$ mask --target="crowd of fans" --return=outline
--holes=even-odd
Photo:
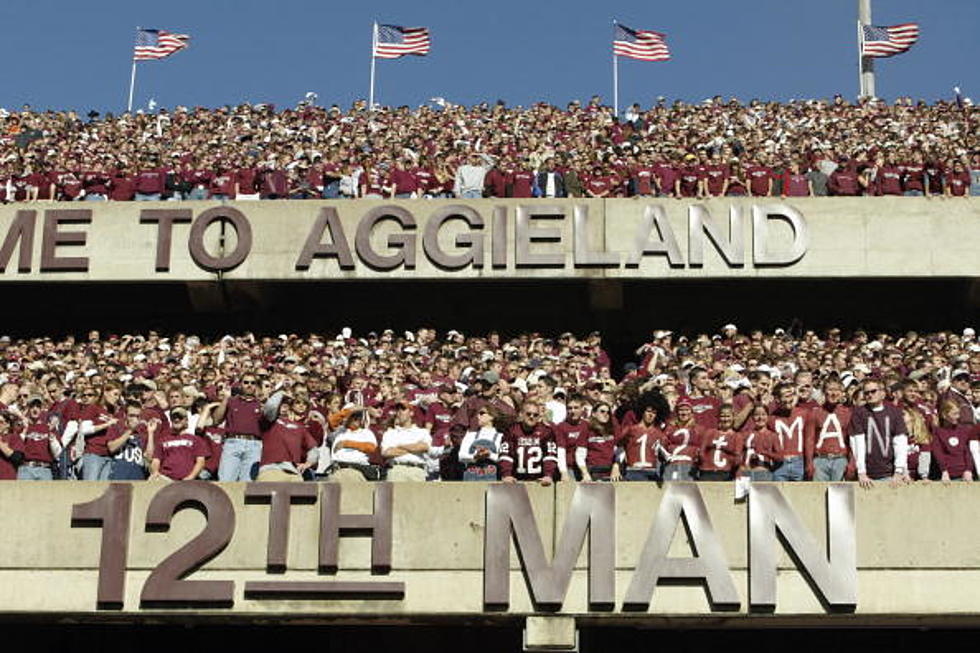
[[[87,338],[0,339],[0,479],[318,480],[346,481],[395,480],[611,481],[730,480],[857,480],[868,488],[878,481],[972,480],[980,462],[980,347],[974,330],[905,335],[774,330],[742,333],[731,323],[713,335],[684,336],[661,330],[635,351],[635,358],[615,374],[599,333],[560,336],[442,333],[427,327],[399,334],[389,330],[357,336],[345,327],[338,335],[227,335],[211,343],[192,335],[107,335],[92,331]]]
[[[940,101],[930,105],[904,98],[890,105],[874,100],[851,103],[838,96],[831,100],[743,103],[718,97],[700,104],[659,102],[646,110],[635,104],[619,118],[597,98],[584,105],[574,102],[563,109],[541,103],[527,108],[496,105],[382,108],[369,112],[362,101],[346,111],[307,104],[279,112],[269,105],[163,110],[155,114],[90,115],[86,121],[73,112],[37,112],[30,109],[0,115],[0,197],[1,201],[212,199],[261,199],[460,197],[654,197],[880,195],[967,196],[980,194],[980,137],[973,105]]]

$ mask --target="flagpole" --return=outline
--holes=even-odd
[[[376,50],[378,34],[378,25],[376,21],[373,23],[372,34],[371,63],[370,68],[370,79],[369,102],[368,110],[373,112],[374,106],[375,80],[375,74]]]
[[[129,92],[128,99],[127,112],[131,114],[132,108],[137,64],[135,56],[135,51],[134,49]],[[137,31],[138,33],[141,27],[137,26]]]
[[[615,51],[615,44],[613,50],[613,84],[614,106],[615,116],[618,117],[619,113],[619,100],[618,77],[618,56]],[[616,38],[616,33],[615,28],[616,24],[616,20],[613,20],[614,30],[614,42]]]
[[[871,0],[857,0],[858,4],[858,29],[859,37],[858,44],[860,97],[876,97],[874,63],[873,58],[864,56],[862,52],[863,48],[863,25],[872,25],[871,6]]]

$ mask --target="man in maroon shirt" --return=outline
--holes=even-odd
[[[518,417],[520,421],[507,430],[502,439],[499,457],[501,477],[504,482],[512,482],[528,480],[537,480],[542,485],[551,485],[557,466],[557,448],[551,427],[541,421],[543,407],[534,401],[526,401]]]
[[[866,404],[854,408],[849,426],[850,444],[854,457],[860,486],[871,489],[876,481],[888,482],[893,486],[912,482],[907,467],[908,437],[903,415],[899,408],[885,402],[885,390],[880,380],[869,378],[862,382],[862,394]]]
[[[860,187],[856,170],[851,162],[846,157],[842,157],[838,162],[838,166],[831,174],[828,183],[828,188],[831,194],[835,196],[858,196],[860,193]]]
[[[692,481],[692,472],[699,453],[704,429],[698,426],[694,418],[691,399],[687,397],[681,397],[677,402],[675,409],[676,414],[674,420],[668,424],[664,430],[664,437],[661,442],[661,447],[665,460],[663,475],[663,481]]]
[[[691,403],[695,421],[703,429],[716,428],[718,424],[718,412],[722,402],[716,397],[712,395],[712,383],[708,373],[705,369],[698,367],[693,367],[690,373],[690,390],[688,397]]]
[[[224,443],[218,470],[218,479],[224,482],[253,480],[253,468],[259,463],[262,453],[262,446],[260,421],[261,413],[261,404],[257,397],[258,383],[256,374],[248,373],[241,378],[240,394],[234,396],[227,390],[220,405],[212,412],[214,425],[225,422],[226,437]]]
[[[761,158],[755,161],[745,169],[748,177],[749,191],[752,196],[770,196],[772,191],[772,177],[773,173],[772,168],[764,164]]]
[[[782,464],[774,471],[774,481],[804,481],[805,468],[803,456],[806,431],[813,428],[810,421],[810,409],[798,405],[798,392],[793,384],[786,382],[778,385],[774,391],[778,403],[770,419],[770,427],[778,436],[783,457]]]
[[[843,481],[849,464],[849,450],[845,431],[850,421],[851,408],[843,403],[846,398],[842,384],[836,380],[830,380],[824,385],[825,403],[811,409],[810,427],[805,433],[804,452],[807,477],[814,481],[834,482]]]
[[[282,481],[302,481],[304,472],[317,464],[319,451],[316,440],[301,420],[302,416],[296,409],[297,405],[292,397],[280,390],[273,394],[266,402],[263,409],[262,453],[257,481],[261,482]]]
[[[717,197],[723,196],[727,194],[729,179],[731,174],[730,167],[722,161],[721,155],[720,151],[715,151],[712,155],[710,161],[704,168],[705,176],[705,186],[707,195]]]
[[[162,168],[150,166],[141,168],[135,177],[135,201],[157,201],[161,199],[165,189],[166,173]]]
[[[203,469],[208,452],[208,447],[205,441],[188,430],[188,412],[183,408],[172,408],[170,412],[171,431],[160,437],[153,449],[150,479],[154,480],[163,477],[173,480],[195,480]]]
[[[576,464],[575,455],[577,447],[584,445],[590,434],[589,422],[584,419],[584,410],[585,400],[580,394],[573,394],[566,403],[567,414],[566,419],[553,427],[557,448],[557,461],[562,480],[581,480],[581,472]]]
[[[53,464],[56,458],[61,452],[62,447],[57,434],[43,418],[43,398],[39,396],[33,396],[28,399],[27,406],[27,425],[21,434],[16,438],[14,447],[23,452],[23,457],[17,469],[17,480],[53,480]]]

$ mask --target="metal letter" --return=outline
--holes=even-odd
[[[301,271],[308,270],[314,258],[336,258],[341,270],[351,270],[355,268],[353,257],[342,225],[335,207],[324,207],[310,231],[301,253],[295,265],[295,269]],[[324,230],[329,231],[330,243],[321,243]]]
[[[550,565],[546,562],[544,549],[526,488],[519,484],[492,484],[487,488],[484,554],[484,605],[489,609],[505,610],[509,604],[509,579],[510,537],[512,531],[531,596],[537,610],[560,610],[567,592],[575,563],[584,545],[587,529],[589,536],[589,604],[591,609],[609,609],[613,606],[615,593],[615,488],[609,484],[581,484],[577,486]]]
[[[573,235],[574,247],[573,259],[575,267],[619,267],[619,254],[615,252],[596,251],[591,242],[589,231],[589,221],[588,205],[576,205],[573,210]],[[603,229],[605,226],[605,214],[603,214]]]
[[[518,206],[517,211],[515,234],[516,256],[516,267],[521,268],[565,268],[565,252],[539,253],[532,253],[530,249],[531,243],[557,242],[561,244],[561,228],[553,228],[531,227],[531,221],[541,219],[564,220],[564,212],[557,206]]]
[[[64,271],[87,272],[89,268],[89,259],[85,257],[57,257],[56,248],[60,246],[84,246],[86,242],[86,233],[81,231],[75,232],[60,232],[59,227],[63,224],[91,224],[92,211],[85,209],[61,209],[57,210],[46,210],[43,229],[40,271]]]
[[[699,582],[704,585],[712,610],[739,610],[740,600],[722,546],[716,535],[701,494],[696,484],[682,482],[668,484],[624,600],[624,610],[647,610],[658,582],[664,580]],[[667,555],[681,517],[696,555],[691,558],[668,558]]]
[[[410,212],[398,206],[382,206],[371,210],[362,218],[358,226],[355,238],[355,248],[361,260],[372,269],[384,271],[392,270],[403,264],[409,270],[415,268],[416,237],[412,234],[392,234],[388,237],[387,246],[397,250],[397,253],[386,256],[378,253],[372,248],[371,235],[376,225],[385,220],[395,221],[403,230],[416,230],[416,221]]]
[[[139,220],[141,224],[158,224],[155,268],[156,272],[167,272],[170,268],[172,245],[172,228],[175,223],[190,223],[192,219],[192,211],[188,209],[150,209],[141,211]]]
[[[17,210],[15,218],[8,230],[7,234],[0,249],[0,272],[4,272],[10,260],[15,246],[19,240],[20,245],[18,255],[18,272],[30,272],[33,252],[34,235],[36,224],[36,211],[30,210]]]
[[[252,232],[250,223],[242,212],[230,206],[222,206],[206,210],[195,219],[191,229],[188,244],[190,254],[195,263],[201,268],[210,272],[223,272],[231,270],[243,263],[252,248]],[[207,252],[204,243],[204,233],[213,222],[230,223],[237,236],[236,248],[229,254],[221,254],[214,256]],[[224,238],[222,233],[222,251]]]
[[[743,267],[745,259],[744,224],[741,208],[732,204],[730,210],[728,239],[723,235],[722,230],[711,217],[706,208],[701,205],[692,205],[689,209],[689,264],[693,267],[702,267],[704,262],[704,238],[706,234],[729,267]]]
[[[267,549],[267,571],[277,573],[284,573],[287,567],[287,559],[291,503],[315,503],[317,496],[317,488],[314,484],[298,483],[250,483],[246,486],[245,495],[246,502],[270,503]]]
[[[772,612],[776,606],[776,581],[778,558],[776,545],[778,529],[788,550],[792,553],[799,571],[805,575],[818,596],[830,610],[853,611],[857,604],[856,541],[855,533],[854,484],[830,484],[827,489],[827,507],[829,558],[824,556],[818,543],[805,528],[777,485],[751,484],[749,498],[749,609]]]
[[[456,247],[467,248],[464,253],[456,255],[447,254],[440,246],[438,237],[439,231],[446,222],[455,219],[462,220],[471,229],[483,229],[484,223],[482,216],[472,208],[462,205],[452,205],[438,209],[431,215],[426,224],[423,237],[423,250],[431,262],[439,268],[450,270],[457,270],[471,266],[478,269],[483,268],[484,251],[482,234],[474,234],[468,231],[457,235],[454,243]]]
[[[507,267],[507,212],[506,207],[500,206],[496,206],[493,211],[492,248],[492,268],[498,269]]]
[[[753,217],[753,249],[754,265],[759,266],[789,266],[799,261],[806,254],[808,246],[808,228],[804,217],[795,209],[785,204],[771,204],[769,205],[753,205],[752,209]],[[768,235],[768,222],[772,217],[789,223],[793,230],[794,238],[792,246],[788,251],[780,253],[774,253],[769,250]]]
[[[634,250],[628,257],[626,263],[627,267],[638,267],[643,256],[666,255],[670,267],[684,267],[684,260],[680,251],[674,234],[662,206],[658,205],[651,205],[644,208],[644,214],[637,232]],[[651,231],[656,228],[659,240],[650,240]]]

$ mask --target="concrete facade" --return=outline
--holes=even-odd
[[[92,620],[119,613],[133,618],[180,614],[250,616],[272,619],[319,618],[368,618],[386,620],[511,619],[539,613],[531,601],[516,551],[511,546],[510,607],[503,611],[488,611],[483,605],[485,502],[487,486],[480,484],[393,484],[391,572],[372,574],[370,537],[341,537],[336,573],[317,572],[320,502],[292,505],[285,573],[268,573],[266,564],[270,506],[246,502],[244,484],[220,484],[235,513],[234,533],[228,546],[187,579],[234,581],[234,598],[230,606],[141,607],[140,592],[150,572],[204,529],[205,517],[199,510],[187,509],[176,512],[168,532],[149,531],[145,525],[148,505],[165,484],[134,484],[122,609],[99,610],[96,599],[102,528],[71,526],[72,505],[97,499],[108,488],[106,483],[3,483],[0,494],[6,509],[0,513],[5,555],[0,556],[0,616],[27,613],[37,616],[77,615]],[[623,599],[665,490],[648,484],[623,484],[615,486],[615,604],[609,610],[590,610],[587,600],[587,545],[577,561],[560,615],[592,620],[696,623],[699,627],[778,624],[972,624],[980,623],[980,503],[971,484],[855,489],[858,602],[853,613],[830,615],[789,556],[779,547],[776,609],[769,615],[748,612],[748,506],[734,500],[732,483],[698,484],[742,603],[736,611],[714,611],[700,584],[658,586],[646,612],[623,611]],[[323,580],[404,582],[403,599],[249,598],[244,591],[246,581],[310,582]],[[527,487],[545,552],[550,560],[558,545],[576,485],[560,484],[554,488]],[[823,552],[827,540],[824,484],[781,484],[780,489]],[[358,484],[342,487],[340,514],[370,513],[376,485]],[[684,527],[676,528],[669,557],[690,557],[692,553]]]
[[[290,201],[236,202],[16,204],[0,207],[0,281],[158,281],[261,280],[480,279],[544,278],[548,279],[777,278],[977,277],[980,245],[980,199],[871,198],[723,199],[700,202],[646,199],[533,201],[508,200]],[[233,213],[245,222],[248,233],[238,233],[225,218]],[[806,232],[800,235],[782,215],[798,214]],[[794,244],[805,249],[800,257],[791,256]]]

